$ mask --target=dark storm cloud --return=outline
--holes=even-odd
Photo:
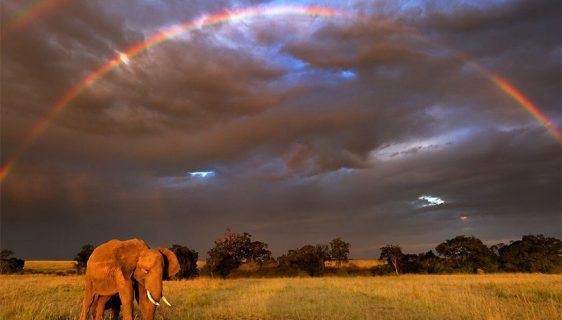
[[[438,1],[412,5],[390,1],[356,3],[351,9],[372,17],[356,21],[302,17],[237,22],[203,28],[152,48],[114,70],[80,94],[21,158],[2,185],[2,244],[27,258],[68,258],[86,242],[100,243],[110,238],[142,237],[154,245],[186,244],[204,253],[227,226],[269,243],[276,254],[304,244],[325,242],[339,236],[353,244],[353,256],[373,258],[381,244],[400,243],[409,251],[420,251],[457,234],[472,234],[488,241],[515,238],[527,233],[560,234],[560,146],[527,113],[483,75],[448,52],[381,22],[383,18],[408,27],[465,53],[517,86],[560,124],[560,16],[560,4],[549,1],[520,1],[492,4],[443,4]],[[160,2],[85,2],[66,6],[2,43],[2,162],[7,160],[25,134],[65,91],[103,63],[164,26],[214,12],[245,6],[246,2]],[[444,199],[444,204],[423,207],[418,199],[425,194]],[[187,172],[215,170],[214,178],[191,177]]]

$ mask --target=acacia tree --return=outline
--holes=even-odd
[[[257,241],[252,242],[250,234],[245,232],[241,234],[234,232],[227,228],[223,237],[215,240],[215,246],[208,253],[207,264],[210,270],[212,277],[215,273],[225,278],[235,269],[239,267],[241,263],[251,261],[262,262],[271,259],[271,252],[267,248],[267,244]]]
[[[272,260],[272,254],[270,250],[268,250],[268,244],[263,242],[257,241],[251,241],[247,250],[247,260],[253,262],[260,264],[262,264],[268,261]]]
[[[381,260],[385,260],[393,266],[396,274],[398,275],[399,273],[398,263],[402,258],[403,254],[399,245],[387,245],[380,248],[381,252],[380,257]]]
[[[90,244],[85,244],[87,245],[82,246],[81,250],[76,255],[74,259],[75,262],[76,260],[76,266],[75,264],[76,272],[77,274],[81,274],[85,273],[87,265],[87,262],[90,256],[94,250],[94,246]]]
[[[558,272],[562,271],[562,240],[541,235],[524,235],[521,240],[511,242],[509,245],[505,245],[498,249],[500,266],[504,271],[527,272]]]
[[[343,262],[348,262],[348,258],[350,250],[351,244],[346,242],[342,240],[339,237],[332,240],[329,244],[329,253],[330,259],[336,262],[336,267],[340,267]]]
[[[447,240],[436,247],[436,251],[442,256],[446,258],[448,262],[452,263],[454,268],[470,272],[478,268],[487,269],[488,271],[497,268],[494,264],[495,255],[481,240],[473,236],[468,237],[463,235]]]

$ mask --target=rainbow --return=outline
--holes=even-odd
[[[16,161],[21,155],[48,126],[50,122],[84,90],[92,85],[103,76],[122,64],[127,63],[132,59],[147,50],[183,33],[226,22],[264,16],[285,16],[289,15],[321,17],[339,17],[353,19],[362,19],[361,17],[349,15],[331,8],[323,7],[275,6],[277,7],[256,7],[225,12],[196,19],[186,23],[175,25],[165,29],[146,40],[132,46],[120,53],[92,72],[58,99],[48,112],[27,134],[12,156],[0,169],[0,183],[7,176]],[[473,66],[529,113],[540,123],[544,126],[557,141],[562,145],[562,135],[547,117],[526,97],[506,80],[477,63],[458,51],[436,42],[415,32],[389,24],[391,28],[407,33],[433,46],[449,52],[465,63]],[[66,0],[57,0],[61,2]]]
[[[0,39],[3,40],[10,36],[13,33],[21,29],[30,23],[36,20],[41,16],[51,11],[71,0],[35,0],[29,5],[22,9],[3,26],[0,35]]]
[[[562,134],[556,127],[548,117],[541,112],[539,108],[520,92],[512,85],[505,80],[495,74],[491,74],[490,78],[496,85],[498,87],[517,102],[533,117],[543,126],[547,129],[550,134],[560,143],[562,144]]]

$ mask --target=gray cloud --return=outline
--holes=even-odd
[[[472,234],[486,240],[515,238],[527,233],[560,234],[561,146],[526,112],[482,74],[453,55],[412,35],[380,23],[381,16],[463,52],[513,83],[556,122],[560,124],[560,16],[560,5],[551,1],[517,1],[508,3],[443,5],[434,1],[415,7],[389,0],[371,3],[358,3],[350,9],[367,15],[358,21],[302,17],[258,19],[207,27],[154,47],[106,75],[79,95],[21,157],[1,186],[1,245],[26,258],[69,259],[83,243],[138,236],[155,245],[185,244],[205,253],[227,226],[270,243],[275,255],[302,244],[326,242],[338,235],[352,243],[355,257],[375,257],[378,246],[396,242],[415,253],[458,234]],[[225,1],[211,5],[200,1],[187,8],[184,2],[128,5],[87,0],[57,10],[2,43],[2,163],[8,160],[23,137],[63,93],[110,58],[164,26],[212,12],[244,5]],[[419,196],[436,195],[446,203],[425,207],[419,206]],[[207,179],[190,177],[188,171],[214,170],[216,175]]]

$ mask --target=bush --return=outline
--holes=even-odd
[[[0,274],[9,274],[18,273],[22,271],[24,267],[25,262],[23,259],[19,259],[14,257],[10,257],[15,253],[10,250],[2,250],[0,253]]]
[[[284,269],[291,268],[305,272],[311,276],[319,276],[323,275],[325,268],[324,263],[327,259],[328,255],[328,251],[326,246],[316,245],[318,246],[306,245],[301,248],[294,250],[289,250],[287,254],[278,258],[279,263]]]
[[[191,279],[199,276],[200,272],[197,265],[198,257],[198,252],[189,248],[185,246],[174,244],[170,249],[176,256],[179,262],[180,266],[180,270],[174,277],[178,279]]]
[[[87,264],[87,262],[90,256],[94,250],[94,246],[90,244],[85,244],[87,245],[82,246],[81,250],[76,255],[74,259],[76,262],[75,269],[76,267],[76,274],[84,274],[86,270]]]

